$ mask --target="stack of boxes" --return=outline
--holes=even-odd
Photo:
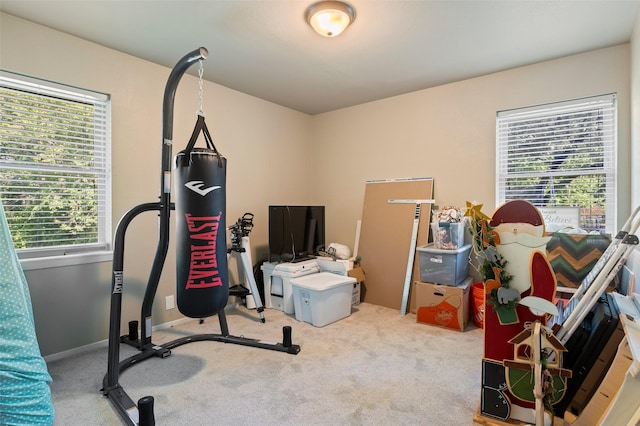
[[[469,319],[469,299],[472,278],[468,276],[468,267],[471,244],[464,244],[466,225],[465,221],[454,223],[450,222],[432,224],[434,243],[423,246],[417,247],[420,269],[420,281],[414,282],[416,317],[418,322],[464,331]]]
[[[336,262],[323,262],[319,259],[305,261],[294,263],[275,263],[265,262],[262,267],[264,281],[265,307],[280,310],[287,314],[295,314],[296,320],[307,322],[317,327],[322,327],[351,315],[351,306],[360,303],[360,286],[365,277],[360,268],[354,268],[348,269],[344,263]]]

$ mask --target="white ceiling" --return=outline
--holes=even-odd
[[[186,54],[203,45],[210,54],[203,66],[206,80],[309,114],[316,114],[511,68],[628,42],[640,7],[640,0],[548,0],[447,0],[348,0],[357,12],[355,23],[337,38],[325,38],[313,33],[304,20],[304,10],[315,0],[164,0],[0,0],[0,10],[11,14],[171,68]],[[188,71],[195,75],[198,66]]]

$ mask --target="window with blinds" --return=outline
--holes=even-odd
[[[0,195],[15,248],[21,259],[37,257],[64,255],[109,249],[111,229],[110,218],[110,101],[107,95],[36,79],[0,70]]]
[[[512,110],[498,112],[496,125],[497,141],[497,206],[512,199],[525,199],[540,207],[574,207],[579,209],[579,226],[585,230],[614,233],[616,206],[616,94],[599,96]]]

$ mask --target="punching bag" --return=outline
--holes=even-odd
[[[229,293],[226,245],[226,159],[220,155],[213,144],[202,115],[198,115],[196,125],[187,147],[176,155],[174,167],[175,182],[176,242],[177,305],[180,313],[193,318],[203,318],[217,314],[227,304]],[[201,130],[204,136],[208,148],[193,148]]]

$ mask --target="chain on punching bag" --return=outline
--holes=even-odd
[[[176,155],[175,160],[176,262],[177,282],[177,306],[181,313],[191,318],[202,318],[217,314],[227,304],[229,293],[226,248],[226,159],[220,155],[213,144],[202,115],[198,115],[196,125],[187,147]],[[205,138],[207,148],[193,148],[201,130]]]

